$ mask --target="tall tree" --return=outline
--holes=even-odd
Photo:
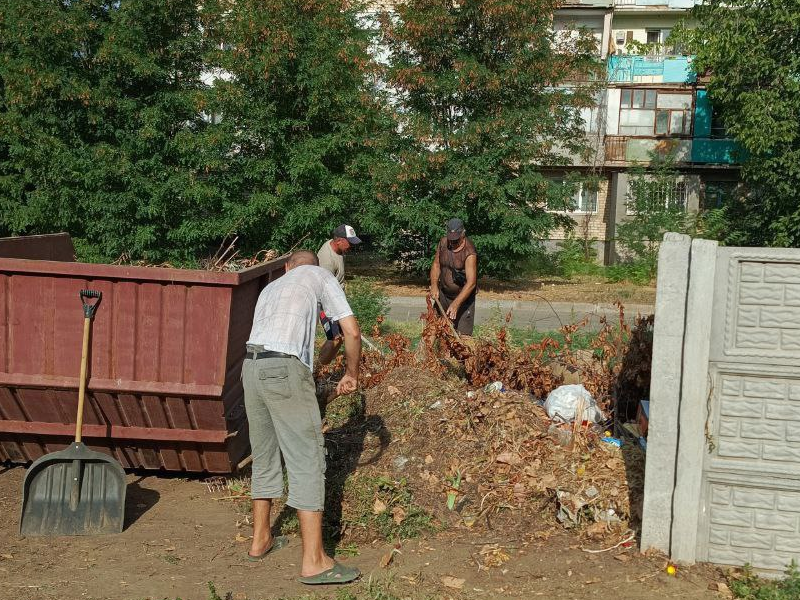
[[[684,33],[696,57],[694,65],[698,72],[709,76],[708,89],[714,108],[719,110],[728,133],[743,146],[743,175],[749,190],[739,201],[727,207],[729,225],[726,241],[745,245],[800,246],[800,35],[800,0],[709,0],[693,9],[691,15],[698,25]]]
[[[390,131],[385,111],[378,102],[374,66],[370,53],[371,33],[359,17],[357,4],[340,0],[211,0],[204,4],[204,29],[217,48],[209,62],[217,76],[205,110],[221,118],[207,133],[225,154],[207,173],[216,183],[232,228],[252,247],[288,248],[308,236],[305,246],[317,246],[339,222],[361,224],[363,207],[373,198],[371,173],[382,159],[379,149],[381,137]]]
[[[193,137],[203,126],[199,109],[203,48],[195,0],[43,1],[5,0],[0,6],[0,78],[3,82],[0,106],[0,163],[0,229],[15,234],[66,230],[73,234],[81,257],[103,261],[124,255],[151,260],[186,260],[203,251],[218,235],[207,216],[215,211],[216,200],[196,174]]]
[[[383,223],[382,249],[391,256],[404,259],[411,268],[425,269],[448,216],[460,216],[465,220],[468,232],[478,247],[482,271],[502,276],[516,272],[519,261],[536,252],[536,238],[543,238],[556,226],[569,224],[568,219],[545,209],[564,202],[565,187],[548,179],[542,172],[548,167],[571,164],[569,156],[588,152],[580,109],[595,104],[592,85],[564,85],[568,80],[579,81],[597,67],[595,39],[583,34],[569,40],[559,39],[550,26],[558,0],[410,0],[396,4],[396,13],[382,15],[383,40],[388,50],[388,83],[398,110],[402,139],[388,168],[374,208],[381,213],[371,221]]]

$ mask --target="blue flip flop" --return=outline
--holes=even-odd
[[[312,576],[305,577],[301,577],[297,580],[302,584],[311,585],[344,584],[353,582],[362,576],[359,569],[352,567],[347,567],[335,561],[332,568]]]
[[[289,538],[286,536],[278,536],[273,538],[273,542],[271,546],[265,550],[262,554],[255,556],[247,553],[247,558],[252,562],[257,562],[261,560],[265,557],[272,552],[279,550],[287,546],[289,542]]]

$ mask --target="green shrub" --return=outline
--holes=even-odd
[[[649,167],[639,166],[632,169],[626,201],[627,210],[631,217],[617,227],[617,239],[623,254],[622,265],[610,273],[612,280],[627,280],[639,283],[646,283],[654,279],[656,275],[659,249],[665,233],[674,232],[695,235],[697,227],[697,214],[687,210],[678,194],[679,172],[675,166],[674,155],[652,152]]]
[[[559,249],[555,255],[560,274],[566,277],[571,277],[575,275],[597,275],[603,272],[603,267],[597,263],[597,253],[594,246],[595,238],[584,239],[571,235],[558,243]]]
[[[606,267],[605,273],[607,278],[610,282],[628,282],[640,285],[646,285],[652,282],[655,275],[654,266],[650,261],[644,260],[632,260]]]
[[[379,286],[373,278],[363,277],[355,277],[346,283],[346,294],[350,305],[358,321],[363,332],[368,336],[381,317],[387,315],[389,308],[389,299],[384,289]]]
[[[729,586],[735,597],[744,600],[795,600],[800,598],[800,574],[796,562],[792,561],[786,572],[786,578],[781,580],[765,580],[754,574],[748,564],[739,576],[729,578]]]

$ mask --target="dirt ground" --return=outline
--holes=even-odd
[[[188,600],[209,598],[207,582],[213,582],[221,598],[230,592],[232,600],[292,598],[309,594],[311,598],[334,598],[337,589],[310,589],[296,582],[300,557],[300,539],[293,536],[289,547],[256,564],[246,561],[248,526],[236,526],[241,517],[222,493],[210,493],[200,480],[149,474],[129,475],[126,526],[121,535],[81,538],[21,538],[18,533],[23,467],[0,467],[0,594],[16,600],[158,599],[179,597]],[[665,559],[640,555],[633,549],[592,554],[583,551],[572,536],[564,531],[545,539],[515,539],[514,532],[496,532],[490,536],[452,529],[427,539],[402,542],[389,568],[380,567],[381,559],[393,550],[388,543],[373,543],[358,548],[358,554],[339,559],[364,571],[364,579],[347,590],[359,598],[386,598],[378,593],[385,590],[401,598],[545,598],[554,599],[611,598],[615,600],[635,600],[655,597],[694,600],[720,597],[707,589],[710,583],[722,580],[718,571],[708,566],[681,568],[673,578],[665,573]],[[488,542],[497,543],[512,557],[501,567],[479,568],[479,547]],[[460,589],[443,586],[443,576],[466,580]]]

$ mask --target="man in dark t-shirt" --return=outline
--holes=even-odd
[[[473,243],[466,236],[463,222],[457,218],[452,218],[447,223],[447,234],[439,242],[430,272],[430,292],[433,298],[439,298],[448,318],[452,320],[458,332],[465,335],[472,335],[474,326],[477,273],[477,254]]]

